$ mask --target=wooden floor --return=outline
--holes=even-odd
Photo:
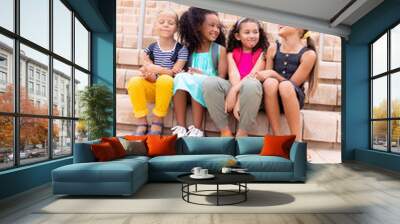
[[[40,224],[61,223],[77,223],[92,224],[96,223],[113,224],[159,224],[198,224],[218,224],[222,223],[233,224],[243,223],[250,224],[266,223],[270,224],[279,223],[302,223],[306,224],[321,223],[359,223],[400,224],[400,173],[394,173],[357,163],[347,163],[345,164],[310,164],[308,175],[308,182],[319,184],[349,202],[353,201],[364,202],[365,206],[360,213],[352,214],[247,214],[143,214],[35,214],[34,210],[54,200],[48,185],[33,190],[5,200],[0,202],[0,223],[10,224],[15,223]]]

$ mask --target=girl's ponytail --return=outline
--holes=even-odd
[[[312,70],[311,69],[310,75],[308,81],[309,82],[308,89],[308,93],[307,91],[308,96],[312,96],[315,92],[317,88],[318,84],[318,69],[319,65],[318,61],[319,61],[317,52],[316,47],[316,45],[314,41],[310,36],[310,32],[308,30],[304,30],[303,38],[306,39],[307,44],[307,48],[311,49],[312,50],[316,53],[316,60]]]

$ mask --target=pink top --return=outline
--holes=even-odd
[[[237,64],[238,69],[240,74],[240,79],[242,79],[248,75],[251,71],[253,66],[252,65],[252,53],[250,52],[243,52],[240,59],[239,64]]]
[[[240,75],[240,79],[244,78],[249,74],[256,63],[259,57],[262,52],[262,49],[259,49],[254,52],[243,52],[241,48],[235,48],[232,53],[233,53],[233,57],[239,71]]]

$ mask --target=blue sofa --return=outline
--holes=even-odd
[[[90,148],[91,144],[99,143],[95,141],[75,144],[74,163],[56,169],[52,171],[53,194],[84,195],[132,195],[143,185],[147,182],[175,181],[178,175],[189,172],[194,167],[199,166],[208,169],[212,172],[217,172],[230,160],[234,158],[242,168],[247,168],[249,172],[255,176],[257,182],[304,182],[306,178],[306,143],[295,142],[292,146],[289,159],[273,156],[262,156],[258,155],[263,145],[263,137],[247,137],[238,139],[226,137],[205,137],[201,138],[191,137],[186,137],[178,140],[176,145],[177,155],[152,157],[140,156],[128,156],[121,159],[105,162],[96,162]]]

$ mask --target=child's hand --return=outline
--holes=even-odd
[[[275,71],[271,70],[266,70],[262,71],[259,71],[255,73],[255,77],[259,80],[263,82],[264,81],[268,78],[274,78],[275,74]]]
[[[145,76],[145,72],[146,74],[147,72],[146,66],[142,66],[142,68],[141,66],[139,70],[142,74],[142,76]]]
[[[160,66],[152,64],[148,64],[146,67],[147,72],[154,73],[159,73],[160,71]]]
[[[190,67],[189,66],[188,72],[191,74],[197,73],[198,74],[203,74],[201,70],[196,68]]]
[[[228,93],[225,102],[225,113],[228,113],[232,111],[233,110],[237,100],[237,93],[236,89],[232,87]]]
[[[154,73],[148,73],[150,72],[146,73],[145,74],[144,78],[148,81],[151,82],[155,82],[157,78],[157,75]]]
[[[177,74],[183,72],[183,69],[180,69],[172,68],[172,71],[175,76]]]
[[[240,104],[239,100],[237,100],[235,105],[233,109],[233,113],[235,118],[239,121],[240,119],[240,110],[239,112],[240,108]]]

